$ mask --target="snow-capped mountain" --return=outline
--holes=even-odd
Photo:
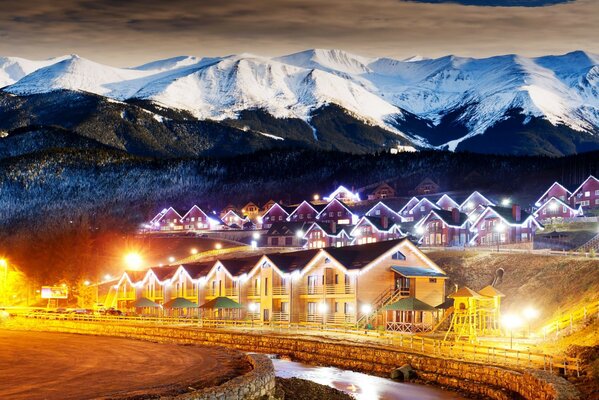
[[[284,56],[271,58],[245,54],[214,58],[179,57],[151,62],[134,68],[118,68],[100,64],[75,56],[67,56],[39,62],[13,58],[0,58],[0,86],[5,85],[4,91],[19,96],[48,93],[60,90],[88,92],[121,101],[146,101],[164,108],[184,111],[200,120],[236,120],[246,111],[260,110],[277,119],[301,120],[314,130],[311,121],[318,110],[331,105],[339,107],[362,124],[380,128],[420,147],[478,150],[485,136],[504,134],[507,142],[522,142],[531,129],[542,139],[551,142],[536,147],[559,146],[559,152],[566,153],[563,143],[564,128],[575,152],[599,144],[599,56],[579,51],[563,55],[532,58],[515,55],[506,55],[480,59],[449,56],[431,60],[418,56],[403,60],[363,57],[339,50],[314,49]],[[543,137],[542,129],[560,137],[559,143]],[[280,135],[266,130],[262,122],[262,133]],[[515,152],[526,152],[519,143]]]

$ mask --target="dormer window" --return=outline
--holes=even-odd
[[[394,253],[391,258],[394,260],[406,260],[406,258],[404,254],[399,251],[398,251]]]

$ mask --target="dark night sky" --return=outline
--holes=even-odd
[[[465,56],[484,56],[507,53],[518,53],[526,55],[556,54],[578,49],[599,53],[599,7],[597,0],[455,0],[451,2],[440,0],[262,0],[252,1],[222,0],[218,1],[168,0],[0,0],[0,54],[37,59],[71,53],[109,64],[122,66],[138,64],[150,60],[178,55],[212,56],[246,52],[268,55],[278,55],[311,48],[338,48],[368,56],[386,56],[403,58],[414,55],[433,57],[452,53]],[[474,6],[470,4],[486,4],[491,6]],[[512,6],[523,4],[532,5],[528,7]],[[511,7],[495,7],[502,3]]]

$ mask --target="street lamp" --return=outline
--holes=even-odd
[[[192,255],[196,255],[198,252],[199,251],[195,248],[192,248],[190,251],[190,252]]]
[[[317,309],[320,314],[322,314],[322,324],[325,325],[326,321],[325,322],[326,317],[327,309],[328,311],[328,306],[326,302],[320,302],[318,305],[318,309]]]
[[[317,194],[314,194],[313,199],[314,201],[318,201],[320,198],[321,197]]]
[[[126,254],[124,258],[126,266],[130,269],[135,270],[141,268],[143,261],[142,257],[137,253],[133,252],[131,252]]]
[[[372,311],[372,306],[369,304],[363,304],[361,307],[361,312],[366,315],[366,314],[370,314]]]
[[[254,240],[259,240],[261,236],[259,232],[254,232],[252,236]]]
[[[501,203],[503,207],[506,207],[510,205],[511,203],[511,199],[509,198],[505,198],[503,199],[502,199]]]
[[[215,245],[215,249],[218,250],[222,249],[222,244],[220,243],[216,243]]]
[[[509,330],[510,334],[510,349],[514,348],[513,347],[513,330],[521,326],[522,325],[522,321],[517,315],[509,314],[508,314],[503,316],[502,321],[502,325],[504,329]]]

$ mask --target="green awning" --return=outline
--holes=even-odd
[[[243,307],[238,303],[233,300],[226,297],[218,297],[213,299],[200,306],[200,308],[207,309],[239,309]]]
[[[436,309],[424,302],[413,297],[409,297],[401,299],[394,303],[385,306],[385,310],[408,311],[436,311]]]
[[[196,308],[197,304],[186,299],[181,297],[176,298],[169,301],[162,306],[165,308]]]
[[[147,307],[152,308],[160,307],[160,305],[156,303],[145,297],[140,297],[132,303],[132,307],[141,308]]]

